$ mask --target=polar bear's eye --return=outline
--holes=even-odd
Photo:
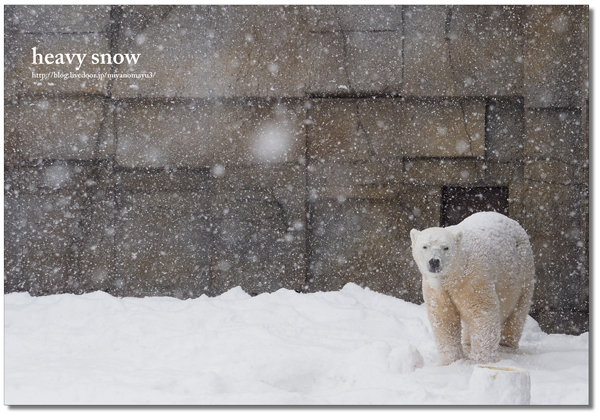
[[[449,247],[445,246],[444,248],[443,246],[443,250],[447,251],[448,249],[449,251]]]
[[[427,249],[427,246],[423,246],[423,249]]]

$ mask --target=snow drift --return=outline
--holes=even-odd
[[[475,363],[463,360],[448,366],[438,366],[434,340],[424,307],[348,284],[341,291],[303,294],[283,289],[273,293],[251,297],[238,287],[218,297],[183,300],[164,297],[142,298],[117,298],[101,292],[82,295],[59,295],[32,297],[26,293],[5,294],[5,405],[105,405],[214,405],[401,405],[468,404],[469,382]],[[502,360],[494,365],[526,369],[531,374],[531,403],[546,405],[588,405],[588,333],[577,336],[544,334],[532,318],[528,318],[519,354],[501,354]]]

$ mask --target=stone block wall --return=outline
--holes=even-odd
[[[349,281],[414,302],[422,302],[420,276],[411,256],[409,231],[441,224],[444,187],[508,187],[508,213],[529,232],[535,252],[537,282],[532,313],[547,331],[578,333],[588,329],[589,289],[588,6],[5,6],[5,292],[27,291],[33,294],[76,293],[103,290],[119,296],[167,295],[182,298],[219,294],[237,285],[254,294],[285,288],[306,292],[338,289]],[[83,65],[32,64],[32,47],[42,54],[87,53]],[[92,64],[93,54],[140,54],[137,64]],[[54,77],[43,80],[33,74],[54,73],[119,74],[131,77],[109,78]]]

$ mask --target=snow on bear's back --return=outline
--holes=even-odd
[[[449,230],[455,232],[459,231],[463,233],[462,247],[468,249],[470,254],[479,253],[489,255],[490,252],[497,257],[513,253],[509,251],[516,252],[516,245],[529,240],[526,233],[519,223],[501,214],[493,212],[480,212],[469,216],[457,225],[448,227]]]

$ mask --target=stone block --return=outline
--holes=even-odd
[[[14,190],[11,180],[15,180],[14,170],[5,170],[4,177],[5,181],[4,196],[4,277],[4,289],[5,293],[20,291],[24,290],[24,284],[21,283],[20,248],[23,226],[20,215],[19,195],[18,190]]]
[[[113,96],[121,98],[143,97],[171,97],[194,98],[227,97],[302,97],[308,81],[308,68],[309,62],[305,45],[308,28],[303,20],[299,19],[297,7],[263,6],[182,6],[172,9],[157,20],[153,20],[138,33],[132,33],[128,36],[136,40],[125,45],[125,53],[142,54],[137,66],[121,65],[119,73],[155,73],[154,77],[137,81],[132,85],[129,79],[117,79],[112,88]],[[135,25],[129,25],[129,29],[135,29]]]
[[[18,112],[19,108],[16,100],[4,104],[4,159],[5,167],[14,164],[22,158],[20,151],[18,131],[19,124],[18,119]]]
[[[402,83],[402,41],[401,32],[350,32],[345,35],[347,39],[347,71],[350,82],[350,90],[363,94],[369,93],[376,94],[396,94],[401,91]]]
[[[309,197],[311,201],[319,199],[336,199],[341,201],[351,198],[390,199],[396,196],[403,187],[401,184],[404,179],[403,166],[401,162],[388,162],[384,163],[378,162],[352,163],[348,162],[338,163],[329,162],[329,163],[310,165],[307,173]]]
[[[522,183],[525,178],[524,170],[525,164],[519,161],[513,162],[498,162],[488,161],[483,165],[485,172],[485,179],[484,184],[487,185],[497,185],[495,186],[507,185],[515,183]]]
[[[580,186],[576,185],[568,185],[534,182],[525,182],[524,184],[512,186],[511,197],[515,211],[523,215],[521,219],[522,225],[530,235],[537,233],[558,232],[562,235],[568,234],[580,240],[578,231],[580,230],[582,209],[585,197]]]
[[[111,293],[123,296],[155,296],[168,295],[180,298],[198,297],[202,294],[213,294],[209,284],[210,226],[209,219],[210,211],[208,172],[174,172],[159,171],[152,174],[122,173],[117,183],[117,214],[115,224],[115,278],[111,286]]]
[[[103,129],[104,121],[104,106],[102,98],[82,98],[66,100],[55,98],[45,99],[25,99],[15,104],[8,105],[5,115],[11,119],[5,122],[8,135],[6,139],[5,158],[7,162],[15,163],[20,161],[36,159],[91,159],[95,157],[98,141],[112,135],[107,131]]]
[[[308,73],[308,81],[306,93],[317,96],[330,95],[337,95],[341,96],[350,94],[351,79],[348,73],[347,64],[346,40],[343,33],[339,32],[334,32],[316,33],[312,32],[306,35],[306,47],[310,63]]]
[[[377,158],[384,159],[402,158],[405,154],[405,134],[406,126],[405,122],[404,101],[396,99],[373,99],[371,100],[362,100],[358,102],[359,124],[367,139],[372,152]]]
[[[567,235],[562,235],[558,232],[549,232],[545,234],[536,234],[531,237],[532,246],[536,263],[536,284],[533,307],[539,310],[550,308],[571,308],[577,310],[585,309],[581,291],[584,285],[581,273],[581,249],[574,240]]]
[[[304,101],[282,99],[275,101],[256,100],[226,101],[216,103],[213,110],[210,124],[213,151],[213,161],[220,165],[265,164],[304,162],[306,154],[306,138],[305,129],[306,111]]]
[[[345,161],[368,160],[371,154],[368,142],[359,127],[358,106],[356,100],[332,99],[312,101],[308,113],[308,159],[320,162],[331,161]]]
[[[115,178],[112,165],[108,162],[102,161],[90,168],[90,175],[85,184],[85,188],[82,192],[85,198],[83,213],[83,219],[80,225],[83,232],[76,267],[77,271],[76,284],[73,285],[77,293],[91,292],[99,290],[112,291],[112,283],[114,279],[115,243]]]
[[[234,96],[286,97],[302,96],[307,84],[309,58],[306,54],[305,39],[309,29],[304,20],[299,18],[299,6],[235,6],[210,9],[217,23],[216,32],[223,42],[223,48],[219,53],[219,62],[225,61],[227,67],[224,69],[235,75]],[[216,65],[215,70],[219,71],[220,67]]]
[[[521,7],[491,6],[411,6],[406,8],[404,15],[404,33],[405,39],[404,62],[404,81],[403,94],[407,96],[479,96],[518,95],[523,91],[523,61],[522,52],[523,36],[521,26]]]
[[[5,28],[20,33],[88,33],[109,31],[111,6],[105,5],[16,5],[5,8]]]
[[[422,6],[405,6],[404,17],[404,84],[402,92],[404,96],[451,96],[455,94],[455,82],[453,77],[445,25],[449,11],[447,6],[432,5]]]
[[[232,165],[266,163],[296,162],[304,158],[305,137],[304,132],[305,109],[303,103],[290,101],[243,100],[173,102],[126,102],[117,112],[117,127],[118,143],[116,153],[118,164],[128,167],[222,167]]]
[[[349,5],[342,5],[340,6],[334,6],[339,22],[340,30],[345,31],[400,31],[402,28],[402,7],[398,5],[355,6]]]
[[[559,161],[550,161],[545,160],[541,161],[526,161],[524,168],[524,180],[533,181],[564,184],[569,185],[576,181],[578,177],[578,167]]]
[[[16,69],[20,48],[18,47],[16,34],[12,33],[5,29],[4,40],[4,100],[17,100],[18,94],[22,89],[22,82],[17,78]]]
[[[406,157],[442,157],[483,156],[485,139],[485,103],[479,100],[422,100],[412,99],[405,101],[399,99],[337,100],[314,101],[308,113],[309,117],[309,158],[318,161],[353,161],[377,158],[385,159]]]
[[[114,81],[111,91],[112,96],[116,98],[149,97],[203,97],[224,96],[228,86],[235,82],[231,69],[215,67],[221,42],[216,30],[214,20],[210,18],[209,6],[186,6],[167,9],[151,7],[150,9],[137,6],[126,6],[123,15],[123,35],[119,41],[119,53],[140,54],[137,65],[122,64],[118,69],[117,73],[155,73],[154,77],[141,79],[118,79]]]
[[[340,32],[341,30],[339,17],[335,6],[329,5],[311,5],[302,10],[301,12],[306,20],[308,25],[311,29],[312,32]]]
[[[581,111],[577,109],[528,109],[525,114],[525,148],[524,153],[526,157],[536,159],[559,159],[564,163],[581,166],[582,152],[581,123],[582,125]]]
[[[561,313],[564,317],[549,325],[547,317],[544,322],[545,330],[566,333],[573,333],[573,329],[567,325],[574,323],[580,328],[586,328],[587,323],[582,321],[577,313],[588,311],[588,281],[584,225],[582,221],[586,212],[584,202],[586,198],[579,186],[534,182],[510,185],[510,215],[522,225],[530,236],[536,268],[536,286],[532,307],[535,317],[542,317],[549,313]]]
[[[525,34],[524,53],[524,79],[525,107],[581,107],[588,94],[588,64],[589,58],[588,45],[589,6],[577,5],[556,5],[548,6],[537,5],[526,7],[524,21]]]
[[[523,91],[523,6],[460,5],[451,6],[445,22],[446,36],[448,40],[450,63],[454,78],[455,94],[462,96],[509,96],[520,95]]]
[[[461,159],[456,160],[450,159],[437,159],[433,160],[415,159],[406,162],[405,167],[405,179],[407,183],[418,185],[436,185],[441,186],[445,185],[462,186],[482,182],[485,178],[485,169],[486,165],[480,161]]]
[[[14,64],[14,73],[11,73],[17,93],[47,94],[51,95],[62,94],[93,94],[104,95],[108,93],[108,77],[102,77],[97,76],[111,72],[111,66],[107,64],[93,64],[92,55],[96,53],[101,54],[110,53],[109,38],[107,34],[101,33],[71,34],[57,33],[53,34],[26,34],[14,36],[15,53],[11,60]],[[65,64],[54,63],[57,54],[87,54],[81,65],[76,56],[70,65],[65,57]],[[38,55],[34,64],[33,48],[44,57],[44,63],[40,64],[41,59]],[[53,54],[53,64],[46,64],[45,59],[46,54]],[[42,81],[41,74],[50,75]],[[71,73],[79,75],[79,77],[71,77]]]
[[[119,51],[126,51],[132,43],[136,43],[143,44],[146,39],[140,34],[144,29],[150,25],[160,25],[161,21],[167,17],[169,13],[174,12],[176,6],[160,5],[120,5],[121,12],[120,15],[120,29],[117,41],[117,47]],[[198,14],[201,5],[192,9]]]
[[[300,9],[300,12],[307,21],[312,31],[317,32],[338,32],[343,31],[348,32],[363,31],[361,32],[376,31],[394,31],[401,30],[402,26],[402,10],[400,6],[393,5],[389,6],[361,6],[343,5],[339,6],[325,5],[318,5]]]
[[[485,152],[485,105],[483,101],[477,100],[412,100],[405,102],[404,108],[405,117],[404,142],[404,149],[407,156],[416,157],[456,157],[467,156],[472,157],[483,156]]]
[[[10,133],[9,142],[5,148],[8,159],[13,161],[39,159],[69,159],[88,160],[95,157],[98,143],[102,134],[111,135],[102,129],[104,122],[104,99],[93,97],[67,99],[61,98],[23,99],[15,106],[9,106],[8,112],[12,113],[13,120],[6,123]]]
[[[79,262],[83,254],[87,239],[86,224],[97,224],[98,220],[89,217],[87,206],[88,195],[94,190],[92,169],[88,167],[64,164],[56,164],[41,167],[16,169],[9,172],[5,184],[5,189],[8,199],[8,219],[14,222],[8,227],[6,235],[14,241],[10,248],[5,284],[6,291],[27,291],[33,295],[81,292],[80,286],[86,275],[81,269]],[[96,260],[96,268],[109,261]]]
[[[304,284],[306,273],[305,261],[306,235],[305,180],[304,167],[297,165],[265,165],[251,168],[227,168],[224,173],[214,176],[211,197],[214,245],[211,254],[211,284],[220,294],[238,285],[251,294],[271,292],[284,288],[300,291]]]
[[[487,107],[486,118],[486,157],[488,161],[501,162],[517,162],[523,159],[524,142],[525,130],[523,101],[518,99],[496,99],[490,101]]]
[[[311,204],[309,268],[309,283],[310,291],[323,290],[339,290],[349,281],[377,291],[400,289],[400,279],[399,261],[406,246],[405,241],[398,236],[397,227],[401,222],[400,216],[388,202],[377,200],[348,200],[343,202],[333,201],[319,201]]]
[[[117,138],[116,153],[116,162],[120,165],[131,168],[140,167],[173,167],[182,166],[199,167],[211,165],[210,120],[212,113],[211,104],[205,102],[195,103],[163,102],[133,102],[119,104],[116,110]]]
[[[409,186],[395,197],[389,200],[358,199],[338,200],[318,200],[311,203],[310,208],[311,218],[309,222],[309,285],[309,291],[326,290],[339,290],[349,281],[379,292],[399,297],[412,302],[422,302],[421,285],[417,267],[412,261],[409,230],[416,226],[430,226],[439,222],[439,190],[432,193],[426,188]]]

